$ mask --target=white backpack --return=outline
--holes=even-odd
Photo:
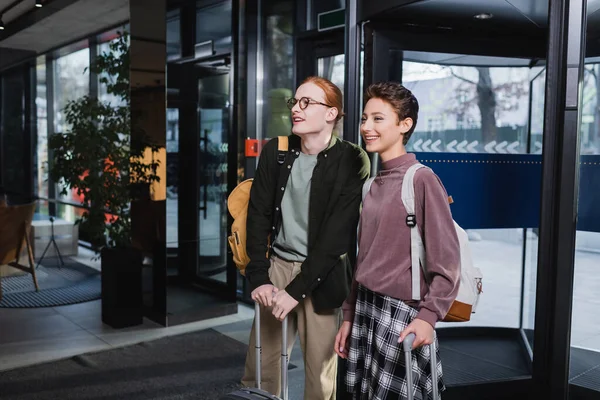
[[[479,268],[474,266],[469,245],[468,235],[455,221],[454,223],[460,246],[460,281],[458,294],[446,316],[442,321],[449,322],[462,322],[469,321],[471,314],[475,312],[482,288],[482,274]],[[428,167],[418,163],[409,168],[404,178],[402,186],[402,200],[408,214],[407,224],[411,229],[412,288],[412,300],[420,301],[420,265],[426,273],[425,248],[422,241],[415,215],[414,184],[414,175],[418,169]],[[374,178],[371,178],[364,183],[362,195],[363,202],[369,191]]]

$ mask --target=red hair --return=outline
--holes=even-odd
[[[314,84],[323,90],[325,95],[325,103],[332,107],[337,108],[338,114],[336,118],[336,122],[340,121],[344,115],[343,110],[343,96],[341,90],[334,84],[329,80],[321,77],[315,76],[310,76],[303,81],[302,84],[310,83]]]

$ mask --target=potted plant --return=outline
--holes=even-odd
[[[61,194],[66,195],[70,193],[81,201],[84,211],[76,223],[80,225],[80,230],[101,257],[102,299],[102,321],[114,327],[125,327],[142,323],[142,289],[141,284],[142,252],[132,246],[131,203],[148,199],[150,185],[159,180],[157,173],[158,161],[148,160],[144,156],[150,148],[153,154],[160,148],[146,140],[143,133],[131,126],[129,68],[129,42],[127,33],[119,33],[118,38],[110,43],[110,51],[99,54],[89,69],[99,77],[99,82],[105,85],[108,94],[113,96],[112,103],[87,96],[68,102],[63,111],[68,131],[50,136],[49,147],[52,151],[52,162],[49,169],[49,175],[54,181],[62,184]]]

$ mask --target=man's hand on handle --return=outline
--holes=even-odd
[[[252,299],[263,306],[270,307],[273,305],[273,299],[274,295],[279,291],[274,285],[269,284],[265,284],[260,286],[252,291],[251,296]]]

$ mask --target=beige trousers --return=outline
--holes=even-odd
[[[334,344],[341,320],[341,312],[339,308],[326,313],[316,314],[313,309],[311,298],[306,298],[298,304],[288,317],[288,355],[290,354],[298,333],[304,358],[305,370],[305,381],[304,400],[336,400],[337,356],[334,351]],[[261,307],[262,383],[262,389],[281,397],[280,367],[281,363],[281,323],[272,314],[272,309]],[[272,256],[269,276],[274,285],[279,289],[284,289],[300,271],[301,263],[297,262],[288,262]],[[255,352],[254,323],[253,323],[246,360],[244,376],[241,383],[247,387],[256,387],[255,376],[256,357]]]

